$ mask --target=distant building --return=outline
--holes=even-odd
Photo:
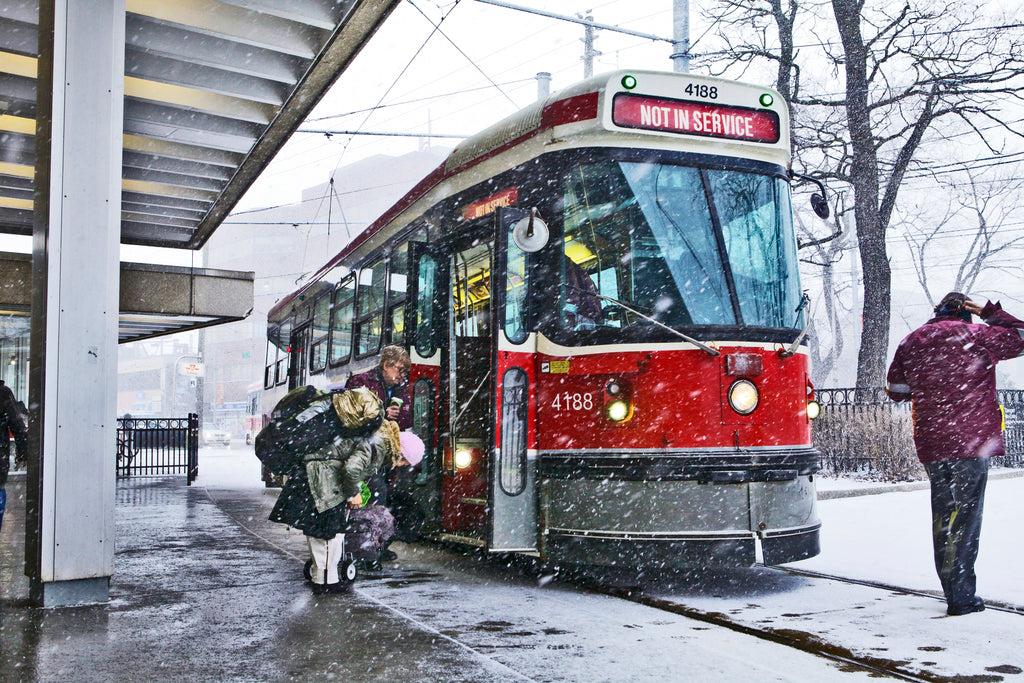
[[[206,245],[204,267],[255,271],[254,308],[247,320],[201,330],[200,350],[205,362],[205,375],[202,383],[204,424],[224,428],[240,438],[251,426],[246,417],[252,411],[253,385],[262,386],[266,346],[266,315],[275,302],[298,286],[448,156],[449,149],[428,149],[398,157],[374,156],[340,168],[334,175],[333,193],[328,183],[305,190],[299,203],[229,216]]]

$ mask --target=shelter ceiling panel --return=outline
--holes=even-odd
[[[129,13],[141,15],[199,33],[231,40],[240,44],[268,49],[311,60],[329,35],[329,31],[269,14],[214,0],[128,0],[125,7]]]
[[[0,162],[33,168],[35,155],[34,150],[35,141],[33,136],[26,136],[8,132],[0,131]]]
[[[288,88],[286,83],[218,68],[192,63],[183,58],[171,58],[147,54],[129,46],[126,52],[126,61],[131,64],[133,76],[142,80],[186,87],[191,86],[206,92],[277,106],[282,104],[288,93]]]
[[[193,211],[168,207],[159,207],[152,204],[137,204],[125,201],[122,195],[122,217],[137,222],[143,223],[155,218],[167,217],[172,218],[178,218],[193,222],[205,212]],[[137,218],[127,218],[133,215]]]
[[[140,53],[187,62],[200,66],[205,66],[236,74],[244,74],[277,82],[291,86],[299,81],[309,64],[309,60],[266,49],[236,43],[230,40],[202,34],[184,35],[181,27],[173,26],[135,15],[129,14],[126,20],[127,41],[126,64],[130,63],[128,57]],[[126,66],[126,72],[131,73],[130,67]]]
[[[126,0],[125,33],[125,101],[123,122],[122,241],[131,244],[199,249],[268,163],[400,0]],[[23,234],[31,230],[31,186],[35,165],[36,76],[39,66],[38,0],[0,0],[0,232]]]
[[[31,56],[37,54],[38,46],[38,27],[33,23],[7,18],[0,14],[0,51]]]

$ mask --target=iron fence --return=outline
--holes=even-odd
[[[186,417],[170,418],[118,418],[117,423],[117,438],[116,471],[118,477],[147,476],[159,476],[173,474],[185,474],[189,485],[196,479],[198,468],[199,419],[197,414],[191,413]]]
[[[836,474],[862,471],[871,472],[877,468],[877,454],[870,453],[864,442],[863,429],[853,428],[868,423],[877,439],[882,439],[888,449],[910,449],[911,455],[913,447],[909,402],[897,403],[889,399],[882,388],[836,388],[815,390],[816,398],[821,406],[821,414],[814,424],[814,442],[822,453],[823,468]],[[1006,455],[992,459],[993,466],[1024,467],[1024,390],[998,390],[997,395],[1004,412],[1005,423],[1004,438]]]

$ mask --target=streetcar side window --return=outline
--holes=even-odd
[[[332,366],[337,366],[347,361],[351,355],[355,290],[355,281],[353,276],[349,276],[340,283],[334,292],[334,307],[332,313],[331,320],[329,361]]]
[[[404,322],[409,260],[409,243],[404,243],[395,248],[389,261],[389,280],[387,325],[385,327],[385,343],[398,345],[404,347],[406,343]]]
[[[279,331],[279,337],[280,351],[277,355],[275,374],[275,384],[280,385],[286,383],[290,357],[290,346],[289,348],[291,334],[294,324],[294,317],[290,317],[281,324]]]
[[[441,468],[433,462],[435,386],[429,378],[418,378],[413,385],[411,399],[412,403],[411,410],[413,419],[412,432],[419,436],[427,446],[427,450],[423,466],[423,472],[437,471]]]
[[[317,298],[313,306],[312,341],[310,353],[310,369],[312,373],[322,372],[326,366],[328,347],[328,339],[330,328],[330,319],[331,297],[329,292]]]
[[[436,289],[438,281],[438,263],[433,255],[425,253],[420,256],[417,266],[417,299],[415,303],[415,325],[413,329],[415,347],[417,354],[424,358],[430,358],[437,350],[437,327],[439,323],[435,303],[437,293]]]
[[[504,314],[504,332],[510,342],[518,344],[526,340],[528,334],[526,318],[527,286],[526,255],[515,243],[511,238],[511,232],[514,228],[515,221],[508,226],[509,234],[507,241],[506,276]]]
[[[355,323],[356,357],[361,358],[377,353],[381,345],[383,326],[385,290],[386,260],[380,259],[360,271],[356,296],[356,319]]]
[[[276,371],[278,355],[285,352],[280,347],[280,326],[268,326],[266,357],[264,380],[264,388],[269,389],[275,386],[276,382]]]
[[[517,496],[525,492],[527,481],[527,430],[529,386],[527,373],[521,367],[511,367],[503,374],[501,392],[501,445],[498,466],[498,480],[502,492],[509,496]]]
[[[455,255],[452,266],[452,294],[454,334],[458,337],[485,338],[489,336],[491,291],[491,245],[486,243],[477,245]]]

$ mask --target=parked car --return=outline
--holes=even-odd
[[[214,429],[205,429],[201,431],[200,445],[207,446],[219,446],[226,447],[230,445],[231,437],[230,433],[226,430]]]

